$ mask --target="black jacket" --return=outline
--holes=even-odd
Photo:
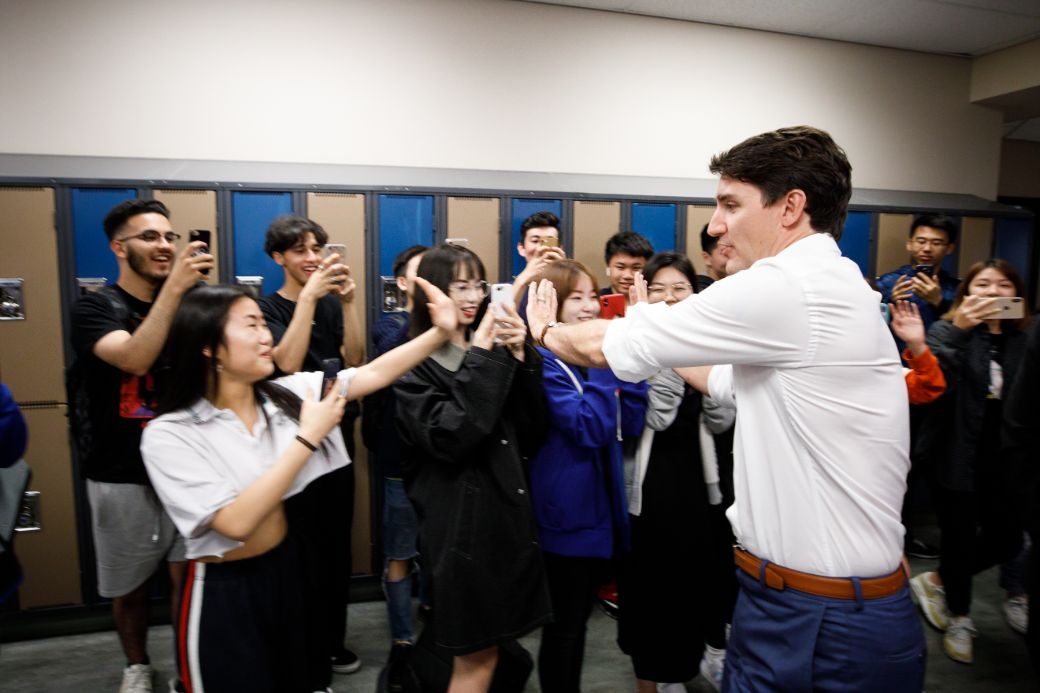
[[[1023,510],[1022,519],[1034,538],[1040,537],[1040,321],[1036,321],[1030,331],[1024,355],[1004,407],[1003,443],[1011,480],[1013,499],[1016,507]]]
[[[959,491],[975,491],[975,464],[981,450],[995,442],[982,440],[990,375],[990,335],[985,323],[969,331],[962,330],[946,320],[937,320],[929,329],[927,339],[928,346],[938,358],[947,382],[947,391],[936,403],[935,411],[930,414],[927,427],[929,438],[935,445],[939,484],[949,489]],[[1006,401],[1024,352],[1026,335],[1006,325],[1004,335],[1002,402]]]
[[[466,654],[521,636],[551,619],[551,609],[523,461],[539,448],[545,433],[547,407],[542,386],[542,358],[530,347],[522,364],[500,348],[490,351],[474,347],[465,352],[461,366],[454,373],[430,357],[395,384],[399,428],[402,440],[402,464],[406,488],[419,518],[420,543],[424,561],[432,568],[433,604],[438,617],[437,643],[457,654]]]

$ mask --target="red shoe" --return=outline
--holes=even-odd
[[[611,618],[617,620],[618,616],[618,591],[616,582],[611,582],[600,587],[597,591],[597,598],[600,606],[606,615]]]

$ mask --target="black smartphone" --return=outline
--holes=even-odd
[[[923,274],[932,277],[933,275],[934,269],[932,265],[924,264],[913,265],[914,274]]]
[[[211,243],[211,231],[206,229],[193,229],[189,231],[189,242],[198,241],[203,241],[206,245],[204,250],[200,249],[193,252],[192,256],[210,253]],[[208,269],[202,271],[203,275],[208,275],[209,271]]]
[[[330,358],[322,360],[323,379],[321,393],[321,397],[324,398],[330,390],[338,381],[338,374],[341,369],[341,360],[338,358]]]

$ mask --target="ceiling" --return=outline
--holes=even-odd
[[[720,1],[690,0],[524,0],[533,2],[659,17],[940,54],[975,57],[1032,40],[1040,37],[1040,0],[784,0],[728,0]],[[1007,113],[1010,122],[1005,124],[1005,138],[1040,140],[1040,118],[1034,116],[1040,114],[1040,89],[1017,109],[1018,114]]]

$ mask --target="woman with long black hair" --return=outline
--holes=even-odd
[[[449,692],[487,691],[498,660],[499,646],[536,628],[552,617],[523,464],[524,459],[539,448],[547,424],[541,356],[525,343],[526,327],[511,304],[494,311],[484,302],[488,293],[483,264],[475,254],[461,246],[443,245],[427,252],[418,266],[418,276],[430,282],[417,288],[411,334],[422,335],[432,320],[424,297],[432,285],[448,294],[458,315],[450,340],[395,385],[405,487],[418,515],[420,546],[432,580],[434,642],[454,657]]]
[[[214,286],[197,288],[184,297],[172,323],[168,344],[174,378],[142,440],[142,455],[155,490],[186,542],[189,565],[178,622],[178,667],[187,691],[309,691],[302,607],[301,551],[289,537],[283,502],[320,476],[350,463],[338,425],[346,402],[386,386],[442,344],[455,329],[455,311],[448,298],[428,286],[430,328],[411,342],[360,368],[343,370],[322,397],[322,374],[302,372],[273,381],[272,338],[256,301],[238,287]]]
[[[999,319],[998,297],[1023,297],[1025,285],[1015,268],[1005,260],[994,259],[972,265],[958,289],[949,312],[929,328],[927,342],[939,361],[947,383],[947,392],[937,403],[938,410],[930,416],[926,433],[938,444],[947,446],[945,454],[937,454],[937,507],[941,532],[939,571],[922,573],[911,580],[911,587],[929,623],[944,632],[943,649],[955,662],[972,663],[975,627],[970,615],[972,579],[976,573],[1015,557],[1022,544],[1023,534],[1008,488],[1008,464],[1001,451],[1001,430],[1003,403],[1015,379],[1025,349],[1028,314],[1020,319]]]

